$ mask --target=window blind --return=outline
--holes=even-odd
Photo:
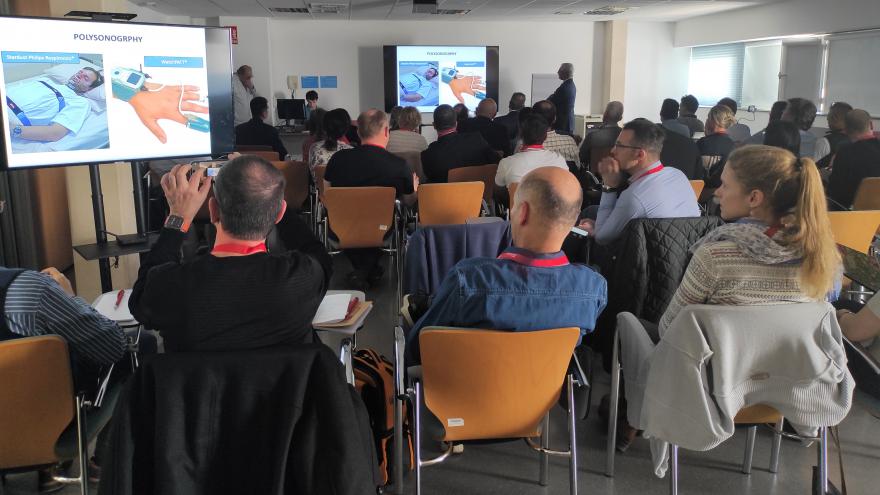
[[[739,103],[742,99],[745,43],[728,44],[694,47],[691,51],[688,92],[696,97],[702,106],[714,106],[717,101],[725,97],[731,97]]]

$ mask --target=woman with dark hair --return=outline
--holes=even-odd
[[[311,114],[306,124],[306,128],[309,134],[308,138],[304,142],[302,148],[302,155],[304,160],[308,159],[310,149],[313,143],[324,140],[323,122],[323,118],[326,113],[324,109],[316,108]]]
[[[330,111],[325,114],[323,118],[323,128],[324,140],[313,143],[309,151],[308,158],[309,166],[313,176],[315,167],[327,164],[334,153],[342,149],[347,149],[352,148],[346,135],[351,123],[351,117],[345,109],[339,108]]]
[[[399,121],[400,116],[403,110],[403,107],[398,105],[392,108],[389,114],[390,115],[390,119],[389,126],[391,132],[400,128]]]
[[[793,123],[785,121],[778,120],[768,124],[764,132],[764,139],[763,144],[788,150],[798,157],[801,143],[799,130]]]

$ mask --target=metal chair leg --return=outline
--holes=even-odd
[[[394,420],[394,450],[393,455],[394,477],[393,481],[395,493],[403,493],[403,453],[404,449],[403,444],[404,440],[403,429],[403,401],[400,395],[404,393],[403,372],[403,354],[405,342],[402,329],[398,325],[395,329],[394,356],[395,385]]]
[[[549,462],[549,455],[545,452],[541,452],[539,455],[539,484],[542,486],[547,486],[548,482]],[[541,439],[541,447],[544,449],[549,449],[549,431],[550,427],[549,418],[549,411],[543,420]]]
[[[819,470],[819,493],[823,495],[827,493],[828,489],[828,470],[827,447],[827,434],[828,430],[826,426],[819,429],[819,450],[818,454]]]
[[[413,404],[415,425],[414,440],[415,444],[414,448],[415,454],[415,475],[416,495],[421,495],[421,466],[422,462],[421,453],[421,397],[421,384],[417,380],[414,385],[414,399]]]
[[[670,454],[670,467],[669,471],[670,483],[670,495],[678,495],[678,476],[679,472],[678,459],[678,446],[673,444],[669,444]]]
[[[88,447],[86,435],[86,431],[85,398],[80,394],[76,399],[77,442],[78,458],[80,471],[79,476],[80,491],[81,495],[88,495]]]
[[[771,448],[771,455],[769,471],[774,474],[778,472],[779,457],[781,448],[782,435],[778,433],[774,432]],[[776,431],[782,431],[783,425],[783,420],[780,420],[776,425]]]
[[[574,399],[574,377],[570,373],[567,377],[568,410],[569,430],[570,474],[570,495],[577,495],[577,472],[578,468],[576,438],[576,409]]]
[[[616,331],[613,340],[612,368],[611,375],[611,391],[609,413],[609,418],[606,453],[607,454],[605,475],[608,477],[614,477],[614,468],[616,441],[616,435],[618,408],[619,399],[620,375],[621,370],[619,360],[619,340]]]
[[[742,469],[743,474],[751,474],[751,470],[753,461],[754,448],[757,430],[757,426],[749,426],[747,432],[747,438]]]

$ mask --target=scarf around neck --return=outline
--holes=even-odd
[[[800,250],[793,247],[780,244],[784,235],[783,229],[780,229],[771,236],[767,235],[767,226],[762,223],[746,219],[738,222],[724,225],[715,229],[694,243],[690,249],[692,254],[701,246],[707,243],[725,241],[733,242],[743,253],[747,257],[759,263],[770,265],[797,262],[803,257]]]

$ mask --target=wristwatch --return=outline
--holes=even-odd
[[[602,184],[601,189],[603,193],[612,193],[620,191],[622,189],[618,186],[619,187],[613,187]]]
[[[22,126],[20,125],[15,125],[12,131],[12,135],[15,136],[20,136],[22,132]]]
[[[185,222],[183,218],[177,215],[172,214],[167,217],[164,223],[164,228],[180,231],[184,233],[188,231],[189,225],[185,225]]]

